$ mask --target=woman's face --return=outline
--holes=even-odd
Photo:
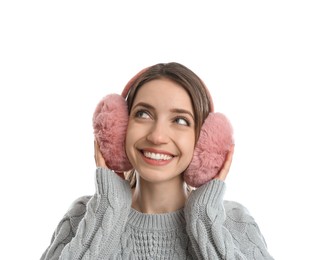
[[[129,121],[126,138],[126,153],[132,165],[143,179],[149,182],[162,182],[171,180],[175,178],[180,178],[180,174],[186,169],[192,159],[195,143],[195,128],[194,115],[191,101],[187,92],[179,85],[167,79],[157,79],[146,83],[139,89],[134,100],[130,113]]]

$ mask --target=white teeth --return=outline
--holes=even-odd
[[[173,157],[165,154],[163,154],[148,152],[144,151],[144,156],[155,160],[169,160]]]

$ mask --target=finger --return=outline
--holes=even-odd
[[[95,162],[97,167],[106,167],[105,161],[101,153],[99,145],[97,141],[95,139],[94,141],[94,154]]]
[[[232,146],[226,157],[225,161],[221,170],[216,177],[216,178],[224,181],[226,178],[229,172],[231,165],[234,152],[234,146]]]
[[[99,153],[99,146],[97,142],[96,141],[95,148],[95,154],[96,160],[96,164],[98,167],[100,162]]]
[[[94,143],[94,157],[96,165],[98,166],[99,162],[99,154],[100,150],[98,142],[97,142],[95,138]]]
[[[96,150],[96,147],[97,143],[95,139],[94,141],[94,159],[97,166]]]

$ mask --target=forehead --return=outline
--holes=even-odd
[[[162,103],[163,105],[182,106],[185,108],[190,108],[192,111],[192,103],[190,97],[188,93],[182,86],[175,82],[169,79],[163,78],[161,79],[155,79],[148,82],[142,85],[138,90],[135,97],[134,104],[139,102],[158,103]]]

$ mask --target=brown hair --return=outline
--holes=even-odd
[[[200,78],[192,71],[188,68],[181,64],[174,62],[169,63],[160,63],[152,66],[142,71],[134,80],[125,98],[126,98],[129,114],[131,109],[136,95],[139,88],[148,82],[157,79],[165,78],[171,80],[176,83],[183,87],[189,95],[191,99],[195,118],[195,128],[196,140],[198,139],[202,125],[207,117],[211,109],[213,109],[213,104],[209,93],[206,87]],[[130,181],[132,187],[134,187],[136,183],[136,177],[133,170],[126,175],[126,179]]]

